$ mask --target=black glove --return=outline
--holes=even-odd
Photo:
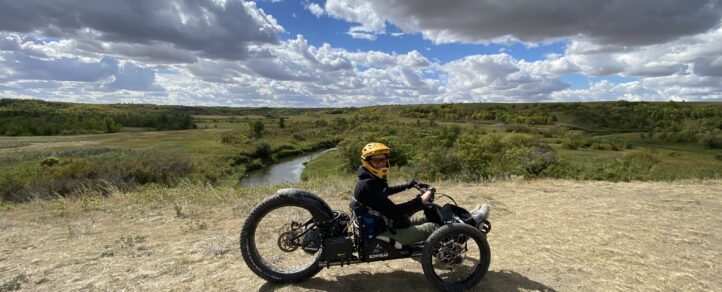
[[[405,184],[405,188],[408,189],[415,187],[418,183],[415,179],[412,179]]]

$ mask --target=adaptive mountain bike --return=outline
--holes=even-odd
[[[423,210],[428,222],[437,222],[442,225],[431,234],[426,241],[404,246],[388,237],[375,234],[370,222],[363,217],[332,210],[327,203],[313,193],[298,189],[281,189],[275,194],[258,203],[252,210],[243,225],[240,236],[240,247],[244,261],[255,274],[269,282],[280,283],[301,282],[312,277],[325,267],[339,266],[406,258],[420,258],[423,271],[428,280],[439,289],[455,291],[473,287],[486,275],[490,262],[490,250],[486,237],[491,228],[490,221],[475,222],[468,211],[458,206],[451,196],[439,194],[432,195],[432,204]],[[434,203],[434,196],[446,196],[453,202],[441,206]],[[420,184],[416,186],[420,195],[429,190],[436,191],[428,185]]]

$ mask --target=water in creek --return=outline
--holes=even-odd
[[[299,157],[296,157],[281,161],[275,164],[250,172],[247,176],[240,180],[240,185],[245,186],[252,186],[270,184],[277,184],[285,182],[299,182],[301,179],[301,175],[306,163],[317,157],[321,154],[332,149],[327,149],[309,153]]]

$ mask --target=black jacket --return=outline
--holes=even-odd
[[[370,173],[362,166],[358,170],[357,175],[359,179],[355,187],[353,198],[350,202],[350,208],[358,214],[368,212],[365,207],[370,208],[382,214],[393,221],[394,228],[405,228],[410,226],[409,217],[414,213],[424,208],[420,196],[404,203],[396,204],[387,197],[407,189],[406,185],[388,186],[387,181],[376,177]]]

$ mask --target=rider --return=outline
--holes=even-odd
[[[412,188],[420,183],[412,179],[405,184],[394,186],[388,186],[387,179],[389,168],[389,154],[392,149],[381,143],[373,142],[364,146],[361,152],[362,167],[360,166],[357,175],[359,179],[356,185],[349,207],[358,215],[370,213],[383,218],[386,223],[388,229],[380,235],[389,237],[402,244],[406,245],[425,240],[439,225],[432,222],[426,222],[425,217],[418,217],[410,218],[411,215],[423,209],[424,206],[431,204],[431,199],[434,191],[429,190],[413,199],[400,204],[393,203],[387,196]],[[477,206],[471,213],[477,224],[483,219],[487,218],[490,208],[485,204]]]

